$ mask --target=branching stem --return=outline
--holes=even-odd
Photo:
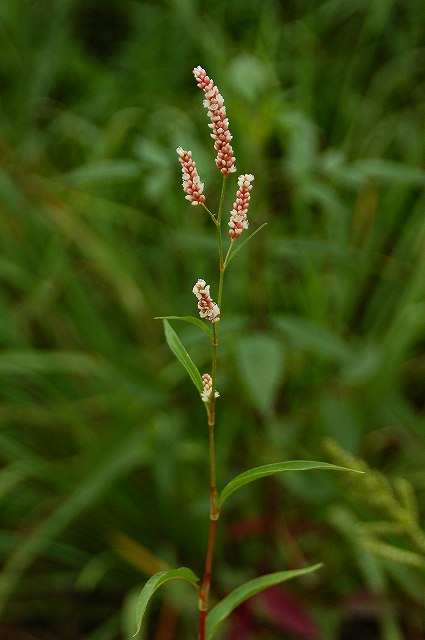
[[[212,390],[208,405],[209,460],[210,506],[209,520],[210,524],[204,572],[199,598],[199,640],[205,640],[206,622],[209,600],[216,528],[219,515],[219,510],[216,480],[215,445],[214,437],[215,419],[217,360],[217,354],[219,339],[219,322],[213,325],[212,362]],[[229,253],[229,250],[223,260],[223,248],[221,228],[221,224],[227,175],[223,177],[219,208],[216,217],[209,212],[216,224],[218,237],[219,277],[219,286],[217,303],[221,310],[224,277],[224,273]]]

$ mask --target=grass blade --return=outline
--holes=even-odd
[[[88,508],[98,503],[118,477],[126,474],[140,463],[142,452],[140,441],[140,430],[137,428],[121,435],[120,443],[114,442],[110,449],[103,455],[96,467],[87,474],[69,497],[19,544],[4,565],[0,579],[0,612],[11,594],[19,582],[22,575],[37,557],[44,551],[51,541],[65,529],[83,512]]]

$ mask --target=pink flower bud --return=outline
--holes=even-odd
[[[247,214],[250,198],[250,192],[252,188],[251,182],[254,180],[254,176],[250,174],[243,174],[238,179],[238,184],[239,188],[236,194],[236,198],[231,213],[230,220],[228,224],[229,228],[229,235],[232,240],[234,240],[239,237],[244,229],[248,229],[249,224],[248,223]]]
[[[220,321],[220,310],[217,304],[212,299],[210,295],[210,285],[206,284],[205,280],[199,279],[192,290],[198,300],[198,304],[199,314],[201,318],[206,319],[214,323]]]
[[[188,195],[184,196],[190,201],[192,205],[196,205],[203,204],[206,200],[203,194],[204,185],[201,181],[196,168],[196,164],[192,159],[192,152],[183,150],[181,146],[176,149],[182,168],[182,184],[184,192]]]
[[[214,147],[217,153],[216,161],[216,165],[222,174],[227,175],[236,171],[234,154],[233,149],[230,143],[232,139],[229,129],[229,122],[226,116],[226,110],[224,105],[224,101],[212,79],[208,77],[205,71],[202,67],[198,66],[193,71],[198,86],[203,90],[205,95],[204,106],[208,111],[208,115],[211,121],[209,126],[212,130],[211,137],[215,140]]]

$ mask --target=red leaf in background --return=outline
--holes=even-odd
[[[251,632],[255,630],[252,613],[249,610],[249,604],[246,602],[238,606],[231,616],[228,631],[225,637],[225,640],[249,640],[252,636]]]
[[[304,609],[296,599],[280,586],[271,587],[255,596],[251,601],[257,611],[266,616],[275,626],[284,631],[293,633],[306,640],[319,640],[321,635],[319,630]]]

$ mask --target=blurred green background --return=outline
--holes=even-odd
[[[425,194],[425,8],[423,0],[150,0],[0,0],[0,244],[0,502],[0,636],[2,640],[127,640],[134,634],[134,598],[149,575],[164,566],[186,565],[201,574],[206,541],[208,504],[205,413],[193,386],[166,346],[158,315],[196,315],[192,286],[199,276],[217,285],[215,235],[206,215],[185,202],[175,147],[192,148],[211,208],[216,206],[220,183],[201,95],[192,76],[193,66],[203,65],[225,95],[239,173],[255,173],[249,228],[269,224],[230,265],[224,296],[220,361],[217,448],[219,485],[250,466],[294,458],[334,461],[327,437],[387,476],[391,492],[424,522],[425,510]],[[342,475],[317,472],[265,480],[236,494],[223,515],[216,557],[213,599],[260,573],[324,562],[325,566],[314,578],[285,585],[241,608],[220,637],[227,640],[419,640],[424,638],[425,575],[423,559],[388,512],[369,502],[374,491],[346,485]],[[195,639],[196,603],[190,590],[166,588],[154,600],[145,637],[150,640]],[[201,371],[210,369],[208,344],[194,327],[181,325],[175,327]],[[230,212],[234,187],[229,185],[227,207]]]

